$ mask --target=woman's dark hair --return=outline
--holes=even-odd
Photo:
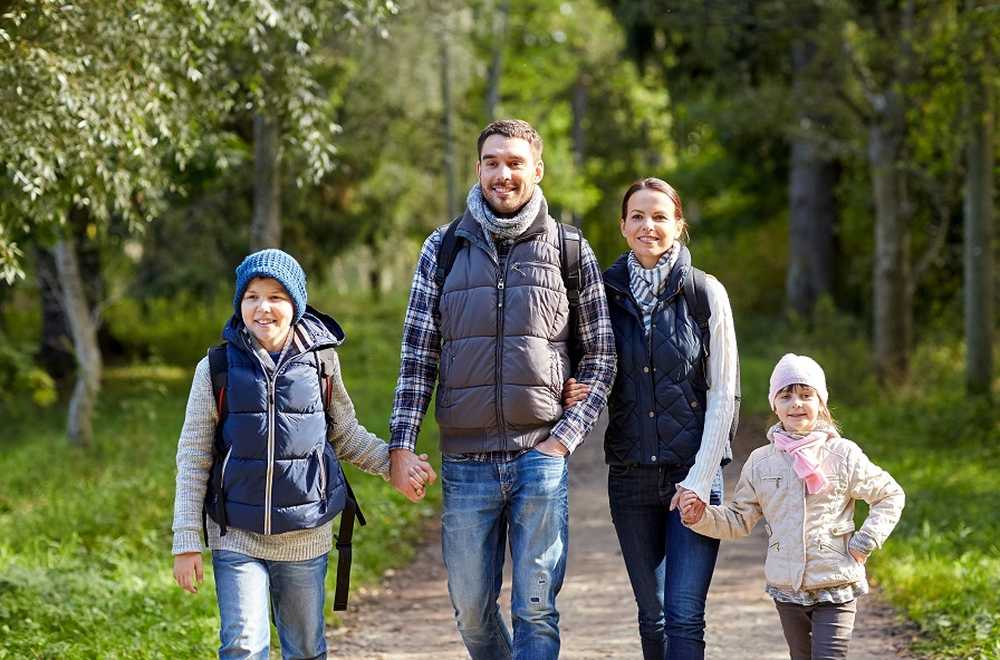
[[[651,189],[663,193],[669,197],[675,206],[675,219],[679,221],[684,221],[683,210],[681,200],[676,190],[668,183],[658,178],[653,177],[649,177],[638,180],[629,187],[624,196],[622,202],[621,218],[625,219],[628,212],[628,202],[631,196],[640,190],[647,189]]]

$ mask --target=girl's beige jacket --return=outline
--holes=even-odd
[[[706,507],[704,518],[688,527],[701,534],[719,539],[731,539],[748,535],[762,515],[769,538],[764,574],[769,585],[786,590],[811,590],[857,582],[866,575],[864,566],[853,559],[847,545],[855,532],[854,501],[860,499],[870,504],[869,515],[857,533],[880,548],[900,518],[905,499],[903,490],[890,474],[870,461],[857,444],[840,436],[831,436],[820,450],[823,469],[830,483],[823,492],[807,495],[804,482],[794,473],[791,456],[779,450],[772,442],[753,451],[744,464],[732,503]]]

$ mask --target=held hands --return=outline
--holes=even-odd
[[[563,391],[563,408],[570,408],[584,399],[589,393],[591,389],[589,385],[577,382],[575,378],[570,378],[565,381]]]
[[[190,552],[176,555],[174,559],[174,567],[173,571],[176,583],[183,589],[195,595],[198,590],[198,586],[204,579],[202,552]]]
[[[425,486],[436,482],[437,475],[429,463],[427,454],[417,455],[409,449],[395,449],[390,452],[390,480],[393,487],[411,501],[416,502],[420,501],[426,495]]]
[[[681,511],[682,522],[689,524],[694,524],[700,521],[704,515],[706,504],[692,491],[678,486],[677,491],[671,501],[669,509],[672,510],[679,507]]]

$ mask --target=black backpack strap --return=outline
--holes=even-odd
[[[354,493],[345,477],[344,482],[347,493],[345,507],[341,513],[339,532],[336,536],[336,546],[338,553],[337,574],[333,610],[338,611],[346,610],[349,591],[350,575],[352,560],[352,543],[355,520],[362,526],[366,525],[366,520],[357,503]]]
[[[579,305],[582,278],[581,273],[581,255],[582,235],[578,227],[562,223],[558,223],[560,247],[561,268],[571,311],[573,314]]]
[[[445,281],[453,266],[458,252],[461,247],[461,237],[457,236],[456,232],[462,216],[459,216],[452,220],[449,224],[444,234],[438,250],[436,262],[437,265],[434,279],[439,291],[443,288]]]
[[[683,286],[683,292],[689,312],[695,320],[699,328],[703,350],[703,356],[706,377],[707,379],[707,361],[710,351],[710,331],[709,322],[711,315],[711,310],[709,306],[705,283],[706,275],[703,270],[691,267],[688,272],[686,280]]]
[[[228,403],[226,399],[226,393],[228,378],[228,365],[227,346],[225,342],[209,349],[208,354],[213,394],[218,416],[213,445],[213,462],[218,459],[221,454],[221,440],[223,423],[228,412]],[[220,536],[225,536],[227,530],[224,500],[220,492],[215,509],[216,520],[220,527]],[[203,509],[203,531],[206,546],[208,545],[207,522],[207,514]]]

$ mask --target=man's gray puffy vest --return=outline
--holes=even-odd
[[[605,437],[606,463],[611,464],[692,466],[701,443],[707,398],[707,388],[703,367],[700,330],[680,290],[691,266],[689,251],[684,246],[668,278],[653,316],[650,334],[645,335],[641,311],[631,293],[626,253],[605,272],[604,276],[619,365],[608,403],[609,424]]]
[[[308,311],[300,321],[308,341],[302,352],[286,359],[270,378],[239,329],[243,323],[232,320],[222,333],[227,342],[228,377],[225,394],[228,410],[222,429],[218,460],[213,466],[205,508],[216,523],[264,534],[272,534],[317,527],[331,520],[345,507],[347,490],[339,462],[326,436],[327,426],[315,349],[341,343],[344,335],[334,320],[326,317],[327,323]]]
[[[545,439],[563,412],[561,396],[563,381],[570,375],[569,342],[569,306],[561,271],[558,231],[543,202],[538,215],[526,231],[513,242],[506,258],[499,264],[478,223],[467,210],[456,231],[464,240],[442,290],[439,306],[442,343],[436,407],[442,450],[447,453],[469,453],[526,449]]]

